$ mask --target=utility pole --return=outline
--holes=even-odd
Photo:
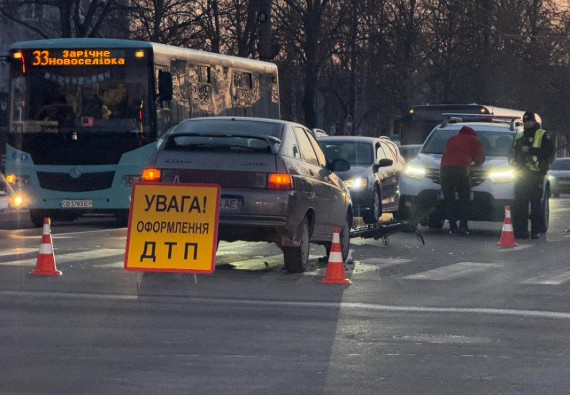
[[[272,59],[271,30],[271,16],[272,0],[260,0],[260,4],[258,16],[259,28],[259,51],[260,59],[268,61]]]

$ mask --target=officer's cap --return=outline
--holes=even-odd
[[[536,118],[535,113],[530,111],[528,111],[524,113],[523,117],[523,121],[531,120],[536,122],[537,121]]]

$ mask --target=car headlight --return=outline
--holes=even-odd
[[[504,169],[495,169],[490,171],[489,173],[489,177],[492,182],[497,183],[513,181],[515,177],[514,172],[512,168],[506,168]]]
[[[365,188],[367,185],[367,179],[365,178],[360,177],[357,177],[344,181],[345,186],[350,189],[358,189]]]
[[[548,174],[548,178],[550,181],[554,181],[556,178],[554,175],[550,174]]]
[[[423,167],[416,165],[415,165],[410,164],[405,167],[404,172],[405,175],[411,178],[419,180],[423,179],[426,175],[426,171],[425,167]]]

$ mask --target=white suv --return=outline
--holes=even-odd
[[[399,179],[400,199],[398,216],[402,219],[408,219],[412,222],[427,225],[433,229],[442,229],[445,218],[443,208],[443,196],[440,183],[439,170],[441,158],[448,138],[457,133],[462,126],[468,126],[474,129],[485,150],[486,160],[484,164],[471,169],[471,204],[468,212],[469,220],[482,221],[504,221],[505,205],[511,205],[514,197],[514,182],[515,174],[508,162],[507,157],[517,131],[521,130],[520,123],[506,117],[500,117],[460,114],[448,114],[455,115],[436,127],[428,136],[416,158],[409,162]],[[546,227],[548,229],[550,185],[547,177],[545,177],[543,200],[543,207]]]

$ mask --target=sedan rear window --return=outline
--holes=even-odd
[[[271,147],[269,143],[260,136],[260,138],[244,136],[208,136],[185,134],[182,135],[178,134],[169,137],[164,147],[164,151],[215,151],[244,152],[256,152],[271,153]]]
[[[276,122],[255,121],[223,119],[224,120],[191,120],[181,123],[176,129],[176,134],[180,133],[213,134],[244,134],[249,135],[272,136],[281,139],[283,124]]]

